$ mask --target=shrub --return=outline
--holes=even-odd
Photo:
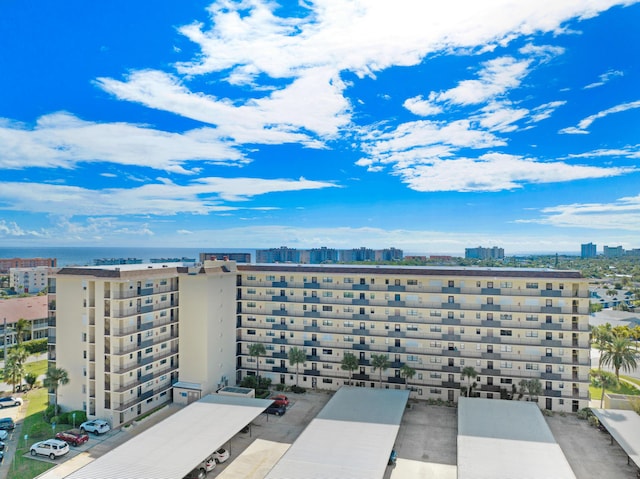
[[[576,414],[579,419],[581,419],[585,420],[593,416],[593,413],[590,408],[584,408],[580,410],[576,413]]]
[[[87,416],[85,412],[80,410],[72,411],[62,413],[58,416],[60,424],[65,424],[74,425],[72,424],[79,425],[87,420]],[[75,412],[75,422],[73,416],[73,415]]]
[[[302,394],[306,392],[306,389],[302,387],[293,385],[290,390],[294,393],[298,394]]]
[[[53,422],[52,419],[57,417],[60,412],[60,406],[57,406],[55,412],[54,409],[54,405],[50,404],[45,410],[43,413],[43,417],[44,421],[49,423]]]

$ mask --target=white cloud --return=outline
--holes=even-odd
[[[181,133],[169,133],[142,126],[120,123],[98,123],[81,120],[69,113],[56,113],[40,117],[33,128],[5,120],[0,122],[0,169],[22,169],[28,167],[55,168],[72,168],[79,162],[109,162],[124,165],[136,165],[183,174],[192,174],[193,171],[185,169],[183,164],[190,160],[206,160],[220,164],[241,165],[249,162],[240,152],[227,142],[213,129],[199,129]]]
[[[588,129],[596,120],[604,118],[609,115],[626,111],[633,109],[640,108],[640,100],[636,101],[620,104],[587,117],[581,120],[576,127],[570,127],[560,130],[560,133],[576,134],[588,134]]]
[[[616,70],[609,70],[609,71],[599,76],[599,81],[586,85],[583,89],[589,89],[594,88],[605,85],[608,82],[613,78],[619,77],[624,75],[624,72]]]
[[[590,158],[613,157],[635,159],[640,158],[640,144],[638,145],[628,146],[623,148],[613,149],[600,149],[578,154],[571,154],[567,156],[570,158]]]
[[[0,202],[4,204],[6,210],[42,213],[59,214],[62,210],[71,216],[126,215],[154,215],[199,214],[240,209],[237,205],[225,205],[224,202],[234,202],[245,201],[256,196],[277,192],[319,189],[335,187],[334,183],[307,180],[302,177],[298,180],[246,178],[200,178],[184,186],[165,180],[131,189],[121,189],[115,188],[96,190],[73,186],[10,182],[0,182]]]
[[[523,223],[527,222],[551,225],[557,227],[577,227],[593,229],[609,229],[615,231],[622,230],[640,232],[640,194],[639,196],[620,198],[613,203],[592,203],[560,205],[542,209],[543,218],[535,220],[519,221]]]
[[[530,121],[536,123],[534,122],[539,122],[549,118],[555,111],[557,109],[567,103],[566,101],[552,101],[539,106],[531,110],[531,116]]]
[[[461,158],[442,160],[437,159],[421,164],[404,167],[396,167],[395,171],[411,189],[424,192],[449,191],[495,191],[519,189],[528,183],[550,183],[571,181],[590,178],[602,178],[622,175],[634,171],[630,168],[606,168],[582,165],[573,165],[563,162],[545,162],[504,154],[485,154],[476,159],[468,158]]]
[[[442,107],[433,104],[432,97],[428,100],[424,100],[423,95],[418,95],[420,96],[413,97],[406,100],[403,104],[405,108],[416,115],[423,116],[427,116],[439,114],[443,111]]]

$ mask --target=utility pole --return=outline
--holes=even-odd
[[[4,356],[3,356],[5,364],[6,364],[7,349],[7,324],[6,317],[4,317],[3,326],[3,331],[4,339],[3,343],[4,349]]]

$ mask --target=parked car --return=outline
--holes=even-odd
[[[289,400],[287,396],[280,394],[279,395],[275,395],[269,398],[270,399],[274,400],[274,404],[281,405],[285,406],[285,407],[289,405]]]
[[[223,448],[220,448],[213,453],[212,458],[218,463],[222,463],[229,459],[230,456],[229,451]]]
[[[6,444],[4,442],[0,441],[0,451],[4,451],[6,447]]]
[[[0,398],[0,408],[6,407],[17,406],[24,404],[22,398],[11,396],[6,396],[8,397],[4,397]]]
[[[212,457],[210,457],[201,462],[197,469],[203,470],[206,472],[208,472],[214,469],[216,465],[216,460]]]
[[[272,414],[278,416],[284,415],[286,412],[286,407],[282,405],[278,405],[274,403],[266,408],[265,412],[268,414]]]
[[[89,440],[89,436],[81,431],[77,429],[72,429],[62,432],[58,432],[55,436],[55,438],[66,442],[70,445],[75,446],[79,446],[85,443]]]
[[[15,424],[12,418],[8,417],[6,418],[0,418],[0,430],[12,430],[15,428]]]
[[[199,468],[197,468],[189,472],[185,477],[184,475],[184,479],[203,479],[206,477],[206,473],[203,469]]]
[[[394,450],[392,450],[388,461],[388,465],[394,465],[396,464],[397,456],[397,452]]]
[[[0,441],[3,441],[7,439],[8,437],[8,432],[5,430],[0,430]]]
[[[108,423],[104,420],[96,419],[97,420],[92,420],[84,422],[80,425],[80,431],[87,433],[89,432],[93,433],[97,435],[103,434],[109,431],[110,427]]]
[[[32,445],[30,449],[31,456],[42,455],[47,456],[52,460],[64,455],[69,452],[69,446],[66,442],[56,439],[50,439],[38,442]]]

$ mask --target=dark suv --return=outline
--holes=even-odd
[[[15,424],[12,418],[0,418],[0,430],[12,430],[15,428]]]

